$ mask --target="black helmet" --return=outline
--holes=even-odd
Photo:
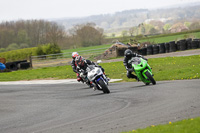
[[[85,62],[84,63],[84,58],[80,56],[78,56],[75,58],[75,62],[78,66],[82,67],[80,66],[84,66]]]
[[[131,58],[132,56],[132,51],[130,49],[126,49],[128,50],[125,50],[124,55],[125,56],[128,58]]]

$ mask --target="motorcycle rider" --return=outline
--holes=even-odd
[[[133,57],[140,57],[146,60],[147,60],[147,59],[143,57],[143,56],[136,53],[133,53],[130,49],[126,49],[128,50],[125,50],[124,54],[124,58],[123,63],[127,71],[127,77],[130,78],[136,78],[134,79],[139,80],[136,75],[135,75],[131,73],[135,70],[134,69],[131,65],[132,64],[128,64],[128,61]]]
[[[71,65],[73,70],[76,74],[77,76],[77,80],[78,82],[82,81],[82,80],[77,70],[76,71],[77,65],[75,62],[75,58],[80,55],[77,53],[79,52],[73,52],[72,54],[72,58]]]
[[[86,68],[87,70],[88,65],[97,65],[95,63],[89,60],[84,59],[82,56],[77,56],[75,59],[75,64],[77,64],[76,71],[79,72],[81,71],[83,74],[83,75],[87,75]],[[87,84],[91,87],[94,87],[92,83],[88,82],[85,84]]]

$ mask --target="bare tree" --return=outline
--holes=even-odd
[[[77,25],[75,26],[70,30],[71,34],[73,37],[75,44],[73,45],[80,46],[89,46],[100,45],[102,44],[103,34],[103,29],[99,28],[96,28],[94,23],[86,23],[88,24]]]

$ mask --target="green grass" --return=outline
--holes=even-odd
[[[155,75],[154,77],[156,81],[167,80],[171,80],[190,79],[195,79],[200,78],[200,55],[195,55],[197,56],[178,57],[157,58],[150,59],[148,60],[149,64],[152,68],[153,74]],[[126,72],[125,67],[124,67],[122,62],[117,62],[113,63],[108,63],[102,64],[102,67],[105,68],[107,74],[112,78],[122,78],[124,82],[125,81],[133,81],[133,79],[128,79],[126,76]]]
[[[142,39],[138,41],[145,42],[150,42],[159,43],[163,43],[173,41],[177,41],[182,39],[193,38],[200,38],[200,32],[196,32],[192,33],[188,33],[184,34],[172,35],[174,34],[170,35],[171,34],[164,36],[158,36],[150,37],[146,39]]]
[[[199,79],[200,77],[200,55],[196,55],[194,56],[177,57],[157,58],[153,58],[148,60],[149,65],[152,67],[153,74],[155,75],[154,77],[156,81],[167,80],[171,80],[192,79]],[[72,69],[70,65],[66,65],[68,66],[47,67],[38,69],[22,70],[10,72],[0,73],[0,81],[13,81],[23,80],[44,79],[59,79],[76,78],[76,74],[72,71]],[[106,74],[111,78],[116,79],[123,79],[123,81],[131,82],[136,80],[132,79],[128,79],[126,76],[126,70],[124,66],[122,61],[119,62],[105,63],[100,64],[105,70]]]
[[[198,117],[193,119],[193,118],[180,121],[176,122],[170,122],[167,124],[163,125],[159,125],[155,126],[156,125],[151,125],[151,126],[144,129],[140,129],[134,130],[127,132],[122,132],[125,133],[200,133],[200,117]]]
[[[90,52],[92,52],[88,50],[98,49],[102,49],[100,48],[104,49],[105,47],[105,49],[110,47],[112,44],[106,44],[104,45],[93,46],[87,47],[82,47],[74,49],[70,49],[62,50],[63,53],[72,52],[86,51],[84,50],[88,51],[87,50]]]

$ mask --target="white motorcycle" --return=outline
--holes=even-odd
[[[87,82],[92,82],[93,85],[94,83],[94,88],[95,88],[99,90],[104,92],[105,93],[110,93],[110,90],[108,88],[108,80],[107,78],[104,74],[101,68],[97,66],[93,65],[89,65],[86,70],[87,74],[88,75],[83,75],[83,73],[80,73],[80,77],[86,81]],[[97,62],[98,63],[101,61]]]

